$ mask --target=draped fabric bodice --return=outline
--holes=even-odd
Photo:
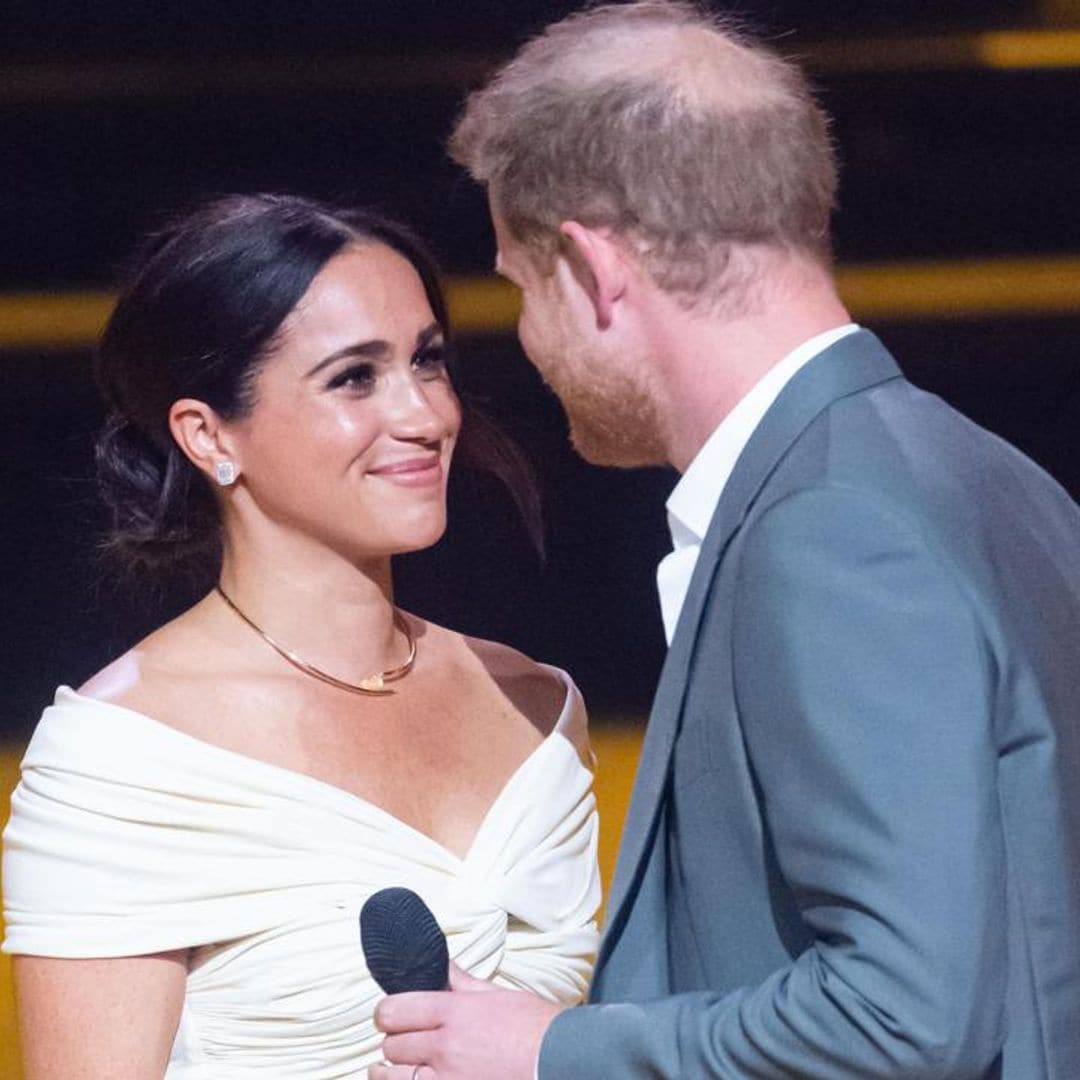
[[[463,968],[506,987],[527,989],[556,1001],[573,1004],[584,996],[595,951],[599,881],[596,866],[597,824],[591,773],[574,748],[585,719],[580,697],[567,679],[567,697],[557,726],[506,781],[463,859],[371,802],[319,780],[209,744],[136,712],[60,689],[30,742],[4,840],[5,952],[63,957],[106,957],[192,949],[183,1013],[167,1080],[239,1080],[255,1076],[312,1080],[361,1077],[380,1057],[372,1016],[381,992],[367,972],[359,940],[358,915],[365,898],[382,887],[405,884],[424,899],[447,935],[450,955]]]

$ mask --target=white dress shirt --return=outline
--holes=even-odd
[[[739,457],[766,413],[790,380],[803,366],[831,345],[859,329],[855,324],[849,323],[817,335],[795,348],[765,374],[724,418],[693,459],[665,504],[674,549],[659,563],[657,575],[661,609],[667,643],[671,644],[704,537],[724,489]]]

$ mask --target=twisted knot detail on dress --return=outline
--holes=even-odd
[[[447,936],[451,958],[474,975],[568,1004],[582,1000],[590,977],[597,941],[595,914],[600,898],[596,862],[597,822],[590,774],[570,737],[586,722],[580,697],[567,678],[567,698],[555,729],[517,768],[489,810],[463,859],[372,803],[332,785],[204,742],[141,714],[60,689],[28,748],[5,839],[6,952],[73,957],[123,956],[183,948],[192,949],[184,1011],[166,1080],[249,1080],[257,1073],[287,1080],[355,1078],[380,1059],[381,1038],[371,1019],[381,992],[365,969],[357,916],[368,895],[388,885],[407,885],[425,899]]]

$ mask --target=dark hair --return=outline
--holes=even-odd
[[[225,418],[244,416],[254,405],[254,379],[273,346],[281,326],[326,263],[350,244],[369,241],[385,244],[405,257],[417,272],[437,321],[449,337],[450,327],[434,261],[408,229],[370,210],[333,208],[299,196],[258,194],[221,196],[179,216],[148,238],[135,257],[95,355],[96,374],[110,411],[96,448],[99,488],[112,516],[106,547],[131,569],[150,571],[198,571],[214,564],[221,553],[218,506],[206,477],[181,453],[168,428],[171,403],[185,396],[203,401]],[[459,446],[463,458],[498,475],[507,484],[534,538],[540,535],[536,494],[521,453],[476,412],[467,408]]]

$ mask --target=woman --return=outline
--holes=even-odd
[[[114,1080],[355,1077],[381,1058],[372,1013],[380,992],[365,969],[356,919],[366,897],[383,886],[408,885],[434,909],[457,964],[481,977],[571,1003],[583,996],[595,946],[596,826],[581,701],[567,677],[499,645],[466,638],[394,607],[390,557],[433,544],[444,530],[446,479],[462,416],[447,370],[447,323],[430,263],[402,229],[367,213],[338,213],[299,198],[256,196],[219,199],[161,232],[145,249],[105,333],[97,362],[112,414],[99,447],[99,470],[114,513],[113,546],[147,569],[217,560],[216,587],[75,691],[61,687],[29,746],[5,839],[4,892],[28,1080],[108,1076]]]

